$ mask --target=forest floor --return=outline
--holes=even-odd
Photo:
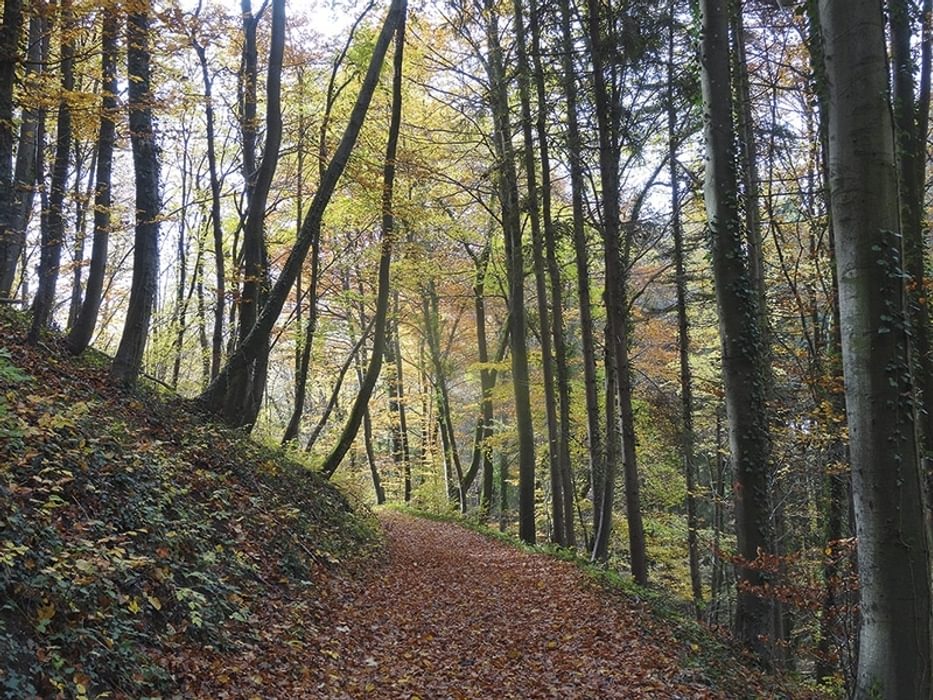
[[[709,688],[698,674],[681,668],[680,656],[689,649],[644,608],[621,596],[612,596],[572,565],[544,555],[524,552],[456,525],[386,512],[381,518],[387,535],[388,557],[385,564],[356,595],[335,611],[333,633],[321,649],[326,697],[429,698],[671,698],[728,697]]]

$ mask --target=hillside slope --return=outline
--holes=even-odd
[[[15,698],[197,696],[199,675],[223,676],[224,659],[260,657],[264,645],[303,644],[306,633],[327,614],[331,600],[344,586],[355,561],[363,561],[381,546],[375,521],[315,474],[233,432],[219,428],[192,413],[179,399],[145,388],[135,394],[116,390],[106,382],[106,358],[95,354],[72,360],[54,336],[33,349],[22,344],[25,328],[22,316],[0,309],[0,696]],[[290,696],[269,686],[269,675],[256,668],[256,684],[263,697]],[[301,669],[285,669],[282,684]]]

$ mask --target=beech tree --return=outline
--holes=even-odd
[[[756,560],[770,550],[767,489],[770,452],[770,441],[765,401],[765,387],[760,312],[750,278],[738,208],[735,163],[733,158],[734,130],[729,56],[728,3],[721,0],[700,0],[702,17],[701,70],[705,124],[706,159],[704,194],[722,348],[722,370],[729,429],[730,452],[736,475],[735,497],[737,546],[742,560],[737,566],[739,584],[735,622],[737,636],[764,661],[770,660],[769,644],[773,641],[772,601],[763,596],[767,575]]]
[[[117,63],[119,19],[116,8],[111,5],[103,9],[101,37],[101,93],[102,99],[96,158],[97,167],[94,194],[93,235],[91,261],[84,296],[77,317],[70,330],[67,340],[70,351],[76,354],[83,352],[89,345],[97,323],[102,297],[108,252],[111,221],[112,189],[112,174],[117,112]]]
[[[843,361],[849,427],[853,501],[858,541],[861,620],[856,697],[927,698],[931,693],[931,614],[928,541],[923,504],[923,479],[915,433],[916,412],[909,400],[912,378],[908,347],[910,322],[903,300],[903,260],[899,233],[897,176],[891,115],[886,103],[887,79],[883,18],[876,1],[858,0],[843,5],[826,0],[819,4],[829,96],[828,119],[830,189],[835,230]]]
[[[151,77],[151,27],[153,8],[148,0],[132,10],[127,17],[127,60],[129,125],[135,175],[136,208],[132,282],[122,337],[110,371],[111,378],[118,383],[131,384],[135,382],[142,368],[143,354],[149,334],[149,325],[155,300],[159,259],[159,240],[161,203],[160,182],[160,164],[153,119],[153,103]]]

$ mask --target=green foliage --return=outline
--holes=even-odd
[[[5,348],[0,348],[0,393],[0,432],[0,438],[11,438],[22,437],[16,422],[10,415],[9,403],[15,399],[15,390],[19,385],[29,382],[32,378],[13,364],[12,358],[9,351]]]

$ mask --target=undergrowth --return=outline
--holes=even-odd
[[[127,394],[109,387],[100,357],[92,353],[87,361],[68,358],[58,339],[50,336],[37,349],[22,345],[24,317],[3,310],[0,325],[0,463],[0,695],[12,698],[148,697],[172,692],[178,684],[167,658],[183,649],[232,649],[252,643],[262,625],[263,601],[285,592],[311,618],[314,598],[326,595],[327,582],[380,547],[378,529],[370,515],[353,510],[338,490],[278,451],[260,447],[240,433],[220,428],[192,412],[188,404],[150,389]]]

